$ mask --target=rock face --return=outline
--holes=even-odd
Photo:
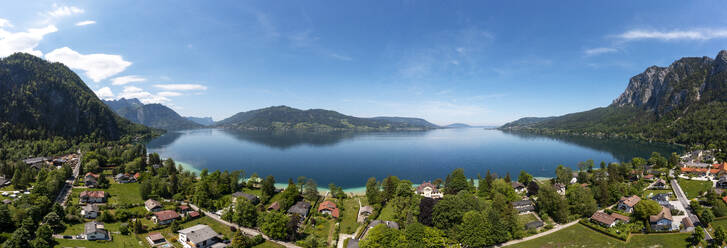
[[[143,104],[137,99],[122,99],[105,101],[104,102],[118,114],[123,117],[135,123],[142,124],[150,127],[168,130],[176,130],[200,128],[203,126],[182,117],[172,109],[160,104]]]
[[[724,99],[724,94],[718,91],[724,90],[725,86],[724,76],[727,71],[727,51],[722,50],[714,59],[707,57],[695,58],[683,58],[666,67],[651,66],[643,72],[631,78],[625,91],[613,101],[612,106],[624,107],[625,106],[634,107],[661,115],[676,109],[682,109],[698,101],[710,101]]]

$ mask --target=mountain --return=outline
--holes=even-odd
[[[161,104],[143,104],[137,99],[126,99],[122,98],[117,100],[105,100],[104,102],[118,114],[123,117],[135,123],[155,128],[169,130],[176,130],[200,128],[203,126],[182,117],[173,110]]]
[[[140,125],[136,125],[120,117],[103,103],[72,70],[60,63],[52,63],[31,55],[22,53],[17,53],[0,60],[0,132],[2,140],[37,140],[55,137],[62,137],[74,140],[88,139],[95,140],[117,140],[125,136],[136,137],[150,134],[151,130]]]
[[[183,117],[186,118],[186,119],[201,125],[204,126],[211,126],[215,123],[211,117]]]
[[[454,124],[450,124],[444,127],[447,128],[468,128],[473,127],[467,124],[461,123],[452,123]]]
[[[542,119],[529,119],[525,118],[503,125],[500,129],[509,130],[517,130],[547,134],[571,134],[610,137],[621,137],[670,142],[692,145],[699,144],[705,145],[712,144],[727,148],[727,88],[727,51],[722,50],[714,59],[709,57],[690,57],[679,59],[667,67],[651,66],[641,73],[632,77],[624,92],[614,100],[611,105],[587,111]]]
[[[436,125],[430,123],[424,120],[412,118],[388,117],[366,118],[362,118],[344,115],[334,111],[318,109],[301,110],[285,106],[276,106],[245,112],[241,112],[216,123],[216,127],[250,130],[315,130],[320,131],[343,130],[373,131],[380,130],[423,130],[436,128]]]

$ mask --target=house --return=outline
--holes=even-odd
[[[8,180],[4,177],[0,176],[0,187],[3,187],[8,185],[12,182],[9,180]]]
[[[527,188],[521,183],[517,181],[513,181],[512,183],[511,181],[511,185],[516,192],[519,193],[525,193],[527,192]]]
[[[152,199],[148,199],[144,204],[145,204],[145,208],[150,212],[155,212],[163,210],[161,209],[163,208],[161,203]]]
[[[563,195],[565,195],[566,191],[566,186],[564,184],[560,183],[555,183],[553,186],[556,190],[558,194]]]
[[[596,223],[605,227],[611,227],[615,226],[616,222],[616,218],[604,212],[596,211],[590,218],[592,222]]]
[[[213,229],[206,225],[199,224],[188,228],[184,229],[178,231],[179,235],[178,241],[182,244],[184,248],[203,248],[214,247],[212,246],[219,243],[223,240],[219,236]]]
[[[84,224],[84,233],[86,240],[108,240],[109,236],[108,232],[104,228],[104,224],[101,222],[92,221]]]
[[[136,179],[129,174],[127,173],[118,173],[114,178],[117,183],[122,183],[120,184],[127,183],[131,183],[136,182]]]
[[[278,201],[274,202],[266,209],[269,211],[278,211],[280,210],[280,206],[278,202],[276,202]]]
[[[173,221],[176,220],[181,219],[180,215],[175,211],[171,210],[164,210],[162,211],[154,212],[154,217],[153,215],[152,219],[156,224],[160,225],[164,225],[169,224]]]
[[[24,159],[23,161],[26,165],[27,167],[32,169],[39,170],[45,168],[49,166],[48,162],[52,160],[52,158],[48,157],[34,157],[36,158],[32,158]]]
[[[2,203],[7,205],[12,204],[12,200],[8,199],[4,199],[2,202]]]
[[[297,201],[296,204],[291,207],[287,212],[290,214],[297,214],[302,217],[301,221],[302,220],[306,218],[310,208],[311,208],[311,204],[307,202],[303,201]]]
[[[140,180],[141,176],[142,175],[138,172],[133,175],[134,180],[138,182]]]
[[[361,215],[369,216],[369,215],[373,214],[373,210],[374,210],[372,206],[370,206],[366,205],[368,206],[364,206],[360,209]]]
[[[82,191],[79,196],[80,199],[80,203],[105,203],[107,200],[107,195],[105,191]]]
[[[178,208],[179,212],[181,215],[185,215],[189,212],[193,210],[187,205],[180,205]]]
[[[368,225],[368,229],[370,229],[378,225],[386,225],[388,228],[397,229],[398,231],[399,227],[398,223],[393,221],[389,221],[375,220]]]
[[[651,188],[656,189],[665,189],[667,186],[667,184],[665,180],[663,179],[657,179],[651,187]]]
[[[694,231],[694,223],[693,223],[691,218],[689,217],[687,217],[682,219],[681,224],[683,227],[682,231],[686,232],[690,232]]]
[[[339,218],[339,210],[336,205],[336,204],[330,201],[324,201],[319,205],[318,212],[322,214],[325,214],[330,215],[335,218]]]
[[[150,233],[146,238],[150,245],[153,246],[159,245],[165,243],[166,241],[166,239],[160,233],[156,232],[154,233]]]
[[[720,175],[718,182],[716,183],[716,187],[722,189],[727,189],[727,175],[722,175],[721,177]]]
[[[633,196],[627,197],[622,197],[619,201],[617,205],[617,209],[621,211],[629,213],[633,212],[633,207],[641,200],[638,196],[634,195]]]
[[[532,229],[536,229],[541,227],[545,225],[544,224],[542,221],[535,221],[531,222],[530,222],[526,224],[525,225],[525,229],[529,230]]]
[[[574,184],[578,182],[576,177],[573,177],[570,181],[569,183],[572,184]]]
[[[645,175],[644,178],[644,179],[648,180],[652,180],[656,177],[652,174],[647,174],[649,175]]]
[[[610,214],[617,222],[621,222],[626,223],[630,222],[630,217],[626,216],[616,213],[612,213]]]
[[[526,199],[527,200],[523,200],[512,202],[513,207],[519,212],[517,213],[528,213],[534,211],[535,209],[534,203],[530,200]]]
[[[441,198],[443,197],[443,193],[438,190],[436,186],[435,186],[430,182],[423,182],[423,183],[418,186],[417,185],[416,192],[417,194],[428,198]]]
[[[249,194],[242,192],[236,192],[232,194],[232,201],[233,203],[236,202],[237,198],[242,197],[246,198],[249,201],[254,205],[256,205],[259,203],[259,199],[257,196],[250,194]]]
[[[673,220],[670,209],[665,207],[662,207],[661,211],[657,214],[655,215],[649,216],[649,220],[652,230],[659,231],[667,231],[672,229],[672,222]]]
[[[82,214],[84,218],[91,219],[95,219],[99,214],[99,208],[97,205],[93,204],[89,204],[87,205],[82,207],[81,214]]]
[[[660,205],[671,209],[675,207],[669,202],[670,193],[660,193],[652,196],[651,199],[655,201],[660,204]]]
[[[93,188],[98,187],[98,184],[99,176],[100,175],[89,172],[85,174],[84,179],[84,183],[86,187]]]
[[[188,218],[192,219],[200,217],[200,213],[196,211],[191,211],[187,213]]]

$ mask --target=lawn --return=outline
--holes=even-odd
[[[377,219],[382,220],[392,220],[393,218],[394,213],[394,209],[392,205],[387,204],[381,211]]]
[[[112,234],[112,241],[96,241],[74,240],[55,239],[59,244],[55,247],[85,247],[89,248],[104,247],[145,247],[144,245],[140,245],[138,239],[133,235]],[[83,233],[84,227],[84,223],[74,224],[76,225],[67,226],[66,230],[61,234],[66,235],[77,235]],[[104,225],[107,230],[111,232],[118,232],[121,222],[116,222],[114,223],[107,223]]]
[[[665,189],[663,190],[645,190],[642,195],[642,199],[646,199],[646,198],[649,194],[653,193],[654,195],[662,193],[672,193],[672,197],[670,198],[674,198],[675,196],[672,190],[670,189]]]
[[[524,226],[526,224],[534,221],[538,221],[539,220],[535,215],[534,213],[527,213],[529,214],[518,215],[518,220],[520,224]]]
[[[661,248],[674,247],[687,247],[686,239],[689,235],[688,233],[666,234],[634,235],[631,237],[628,243],[610,237],[600,233],[580,224],[577,224],[572,226],[548,235],[535,239],[513,245],[512,247],[601,247],[657,247]]]
[[[270,241],[267,241],[264,243],[253,247],[256,248],[284,248],[284,246],[280,245]]]
[[[335,224],[335,220],[330,220],[324,217],[315,217],[316,223],[315,227],[312,226],[314,225],[309,224],[306,228],[306,233],[312,234],[320,238],[327,240],[330,232],[331,227]]]
[[[125,184],[110,184],[110,188],[106,189],[78,188],[74,188],[72,191],[72,199],[76,205],[78,202],[80,192],[85,191],[105,191],[110,194],[109,201],[110,204],[128,203],[142,203],[144,202],[140,195],[140,184],[136,183],[129,183]]]
[[[721,219],[717,219],[710,223],[711,226],[713,230],[717,227],[720,226],[723,228],[727,229],[727,218],[719,218]]]
[[[344,209],[342,213],[341,228],[341,233],[351,234],[355,232],[358,227],[357,218],[359,207],[358,198],[348,198],[344,200]]]
[[[687,198],[691,199],[699,196],[699,192],[705,192],[712,188],[713,185],[712,182],[708,181],[686,180],[688,179],[678,178],[678,182],[680,186],[685,193]]]

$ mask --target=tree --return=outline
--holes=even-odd
[[[0,204],[0,229],[5,230],[12,230],[14,223],[12,219],[11,214],[7,205],[5,204]]]
[[[653,152],[651,155],[651,156],[648,161],[649,164],[653,165],[657,168],[666,168],[668,163],[668,160],[661,155],[661,154],[657,152]]]
[[[240,225],[247,227],[255,227],[258,216],[257,210],[253,204],[247,199],[242,197],[237,200],[235,208],[234,222]]]
[[[705,235],[704,230],[701,226],[697,226],[692,234],[690,238],[691,243],[694,245],[698,245],[703,239],[704,241]]]
[[[572,213],[580,215],[582,217],[587,217],[592,215],[598,208],[596,201],[593,196],[591,190],[585,187],[577,186],[569,187],[566,193],[566,197],[570,206],[570,210]]]
[[[497,179],[492,182],[491,188],[491,192],[496,193],[502,194],[507,202],[511,202],[516,201],[520,198],[512,186],[511,183],[506,182],[506,180],[501,179]]]
[[[392,199],[393,199],[396,194],[396,191],[399,184],[400,179],[398,177],[394,176],[389,176],[383,180],[382,183],[382,189],[383,187],[382,195],[383,201],[388,201]]]
[[[461,242],[466,247],[484,247],[492,244],[492,242],[488,239],[493,228],[485,215],[478,211],[469,211],[464,214],[462,220],[462,224],[459,226],[457,234],[457,240]]]
[[[460,168],[456,168],[452,173],[448,175],[449,180],[445,184],[445,193],[450,194],[456,194],[461,191],[466,190],[469,186],[466,176],[464,174],[464,170]]]
[[[701,214],[699,219],[703,224],[708,226],[714,219],[715,218],[713,213],[712,213],[711,209],[704,209]]]
[[[31,241],[31,244],[33,248],[42,248],[51,247],[53,243],[53,236],[52,238],[53,231],[52,231],[50,226],[46,225],[42,225],[36,230],[35,239]]]
[[[287,225],[290,219],[288,216],[282,213],[274,212],[266,213],[260,218],[259,224],[260,229],[264,234],[273,239],[280,240],[285,239],[289,231]]]
[[[367,180],[366,187],[366,196],[369,203],[370,204],[377,204],[381,203],[380,191],[378,182],[377,182],[376,178],[372,177]]]
[[[672,152],[670,155],[669,162],[669,167],[671,168],[675,168],[679,166],[679,163],[681,160],[679,156],[676,152]]]
[[[727,240],[727,232],[722,226],[718,226],[715,228],[714,235],[714,242],[720,247],[721,247],[724,241]]]
[[[121,223],[119,227],[119,232],[123,235],[128,235],[130,232],[129,228],[129,224],[127,223]]]
[[[529,185],[529,183],[533,180],[533,176],[527,173],[526,171],[522,170],[521,171],[518,177],[518,182],[522,183],[524,185]]]
[[[287,187],[282,193],[281,192],[282,196],[279,202],[281,209],[286,209],[292,206],[298,199],[300,195],[300,194],[295,183],[294,184],[291,178]]]
[[[566,200],[562,198],[560,194],[558,194],[554,188],[550,186],[544,186],[539,189],[537,196],[536,206],[541,213],[546,213],[553,218],[556,222],[561,223],[566,223],[569,213],[568,204]]]
[[[567,184],[569,184],[572,178],[573,178],[572,171],[569,167],[566,167],[562,165],[558,165],[556,169],[556,177],[555,181],[558,183]]]
[[[58,214],[54,212],[49,212],[43,219],[43,223],[47,224],[52,230],[56,231],[60,230],[63,226],[60,216],[58,216]]]
[[[181,228],[177,222],[176,220],[173,220],[171,224],[170,225],[170,230],[175,233],[179,231]]]
[[[510,173],[508,172],[507,171],[505,178],[504,177],[505,182],[510,183],[511,181]]]
[[[314,202],[318,199],[319,195],[316,182],[312,179],[307,179],[304,186],[305,186],[304,193],[304,198],[310,201]]]
[[[404,230],[404,235],[406,242],[408,248],[440,248],[446,246],[446,240],[442,231],[440,230],[425,226],[419,223],[414,223],[407,226]]]
[[[269,175],[262,182],[261,190],[262,192],[262,198],[264,199],[263,203],[269,199],[273,196],[275,192],[275,188],[274,183],[275,185],[275,180],[273,176]]]
[[[33,238],[31,232],[25,227],[21,227],[15,230],[10,237],[4,244],[3,242],[3,248],[26,248],[30,246],[30,245],[29,241]]]
[[[537,195],[540,187],[538,183],[535,181],[531,181],[527,186],[528,195]]]
[[[360,241],[359,247],[364,248],[402,248],[407,247],[404,236],[399,230],[395,229],[389,228],[385,225],[377,225],[369,230],[366,239]]]
[[[647,219],[649,216],[658,214],[662,209],[662,206],[660,205],[655,201],[647,199],[644,199],[640,201],[634,206],[634,214],[637,218],[642,219]]]

